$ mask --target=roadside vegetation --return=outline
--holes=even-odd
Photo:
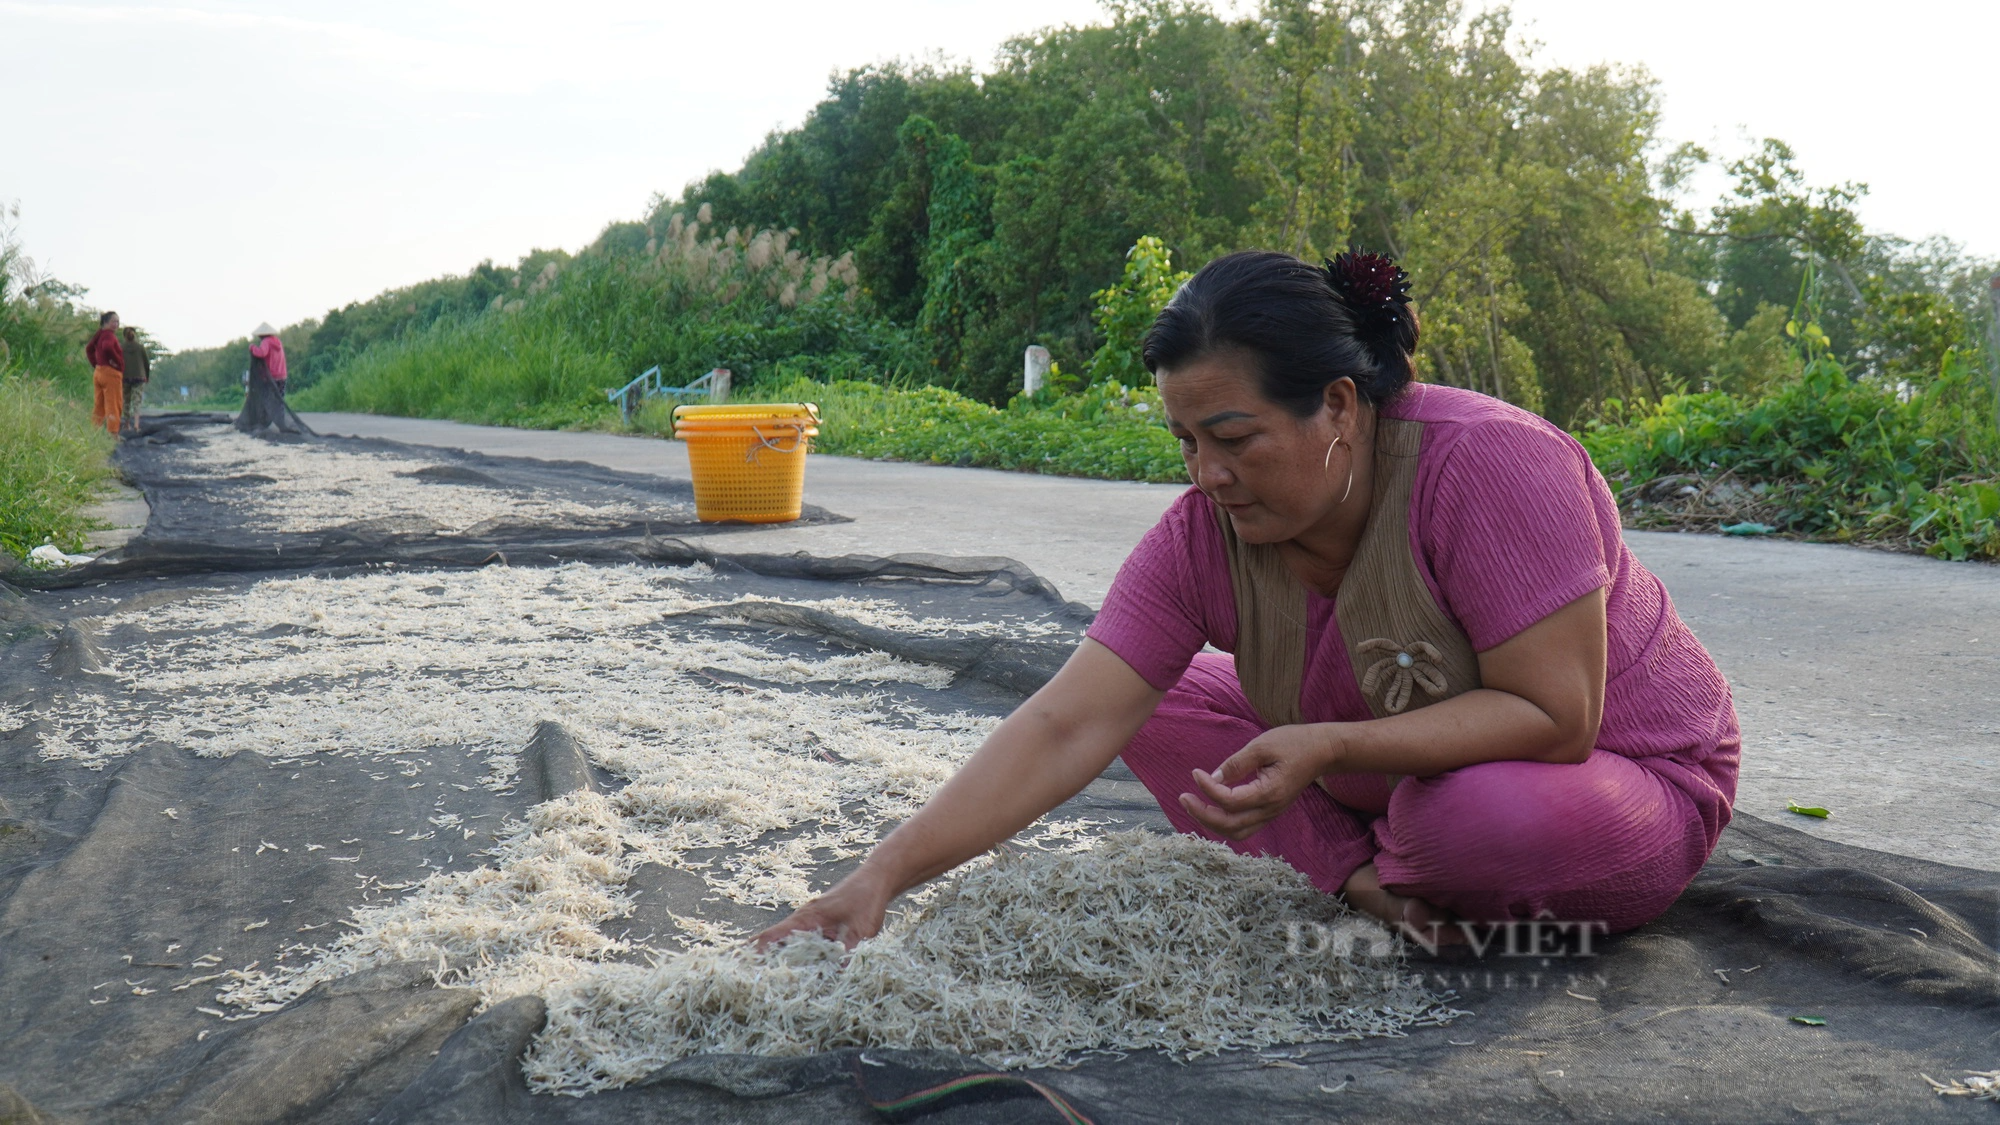
[[[113,475],[108,462],[112,439],[89,423],[88,410],[50,381],[32,376],[0,377],[0,548],[17,558],[46,542],[68,551],[80,550],[85,533],[94,528],[84,517],[84,509],[99,496]]]
[[[301,409],[356,410],[544,427],[616,426],[619,420],[605,393],[656,364],[689,380],[715,364],[709,357],[727,355],[743,376],[775,374],[782,363],[790,373],[834,377],[895,367],[903,335],[865,308],[851,256],[815,256],[799,251],[788,231],[720,228],[699,208],[688,216],[674,215],[634,253],[587,253],[565,263],[550,259],[535,277],[494,297],[482,311],[448,312],[364,350],[297,396]]]
[[[1132,479],[1178,479],[1176,459],[1147,402],[1136,337],[1185,271],[1238,246],[1268,246],[1315,258],[1353,247],[1390,252],[1411,270],[1424,323],[1421,377],[1502,397],[1585,436],[1641,526],[1768,526],[1778,534],[1883,541],[1965,558],[1992,552],[1990,410],[1976,407],[1992,357],[1985,280],[1996,268],[1942,239],[1915,244],[1863,228],[1856,211],[1863,184],[1810,184],[1780,140],[1721,155],[1662,141],[1655,87],[1639,71],[1543,68],[1520,49],[1504,8],[1474,14],[1448,0],[1267,1],[1251,16],[1168,2],[1113,6],[1102,23],[1023,35],[987,70],[896,63],[841,74],[797,127],[771,133],[735,171],[716,171],[571,254],[554,250],[385,293],[286,328],[297,405],[546,427],[664,430],[665,403],[624,420],[605,395],[656,363],[677,383],[729,367],[741,397],[815,399],[828,409],[821,448],[831,452]],[[179,370],[239,377],[241,344],[178,357]],[[1022,350],[1048,347],[1060,372],[1040,394],[1022,396]],[[1718,200],[1690,196],[1701,168],[1719,168],[1729,186]]]
[[[107,462],[113,439],[90,425],[91,373],[83,358],[82,345],[96,326],[95,316],[76,304],[83,291],[43,275],[15,238],[16,208],[0,209],[0,551],[18,557],[46,542],[71,551],[81,548],[84,533],[93,529],[83,513],[113,474]]]
[[[770,397],[777,401],[817,401],[826,420],[814,449],[834,455],[1036,472],[1112,480],[1186,482],[1186,472],[1175,440],[1158,422],[1158,394],[1149,387],[1128,389],[1117,383],[1098,384],[1077,395],[1018,397],[1000,409],[940,387],[895,388],[844,379],[830,384],[803,381],[772,386]]]
[[[2000,558],[2000,431],[1994,426],[2000,391],[1976,356],[1950,346],[1935,369],[1896,379],[1852,375],[1834,357],[1817,321],[1788,321],[1798,372],[1749,397],[1717,391],[1671,395],[1649,404],[1608,403],[1601,416],[1585,424],[1578,435],[1611,484],[1632,526],[1726,531],[1735,534],[1786,533],[1806,538],[1905,547],[1947,559]]]
[[[815,448],[836,455],[1124,480],[1170,482],[1186,479],[1177,444],[1164,427],[1160,400],[1138,355],[1144,331],[1186,274],[1173,272],[1169,252],[1158,239],[1143,238],[1129,252],[1119,283],[1095,294],[1094,318],[1102,342],[1087,365],[1095,373],[1132,379],[1130,387],[1111,376],[1087,382],[1054,365],[1046,385],[1033,394],[1018,393],[999,408],[943,386],[921,384],[904,375],[886,382],[847,377],[852,370],[868,371],[864,356],[833,365],[813,356],[781,359],[753,391],[761,399],[817,402],[825,419]],[[661,399],[649,404],[635,420],[638,429],[665,435],[671,432],[671,402]]]

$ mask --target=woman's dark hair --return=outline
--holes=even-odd
[[[115,311],[105,311],[100,316],[100,328],[105,326],[117,315]]]
[[[1185,283],[1155,320],[1143,343],[1143,363],[1155,374],[1217,352],[1238,350],[1254,356],[1263,393],[1298,417],[1309,417],[1320,408],[1326,386],[1344,377],[1352,379],[1363,402],[1378,406],[1394,399],[1413,378],[1412,356],[1418,339],[1418,320],[1407,299],[1407,276],[1387,258],[1371,254],[1343,254],[1320,269],[1285,253],[1243,250],[1211,261]]]

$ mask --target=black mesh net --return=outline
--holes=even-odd
[[[265,501],[289,479],[269,465],[229,468],[219,419],[156,420],[121,456],[155,507],[146,535],[99,562],[0,589],[0,1121],[1111,1121],[1369,1118],[1393,1120],[1986,1120],[1996,1107],[1936,1095],[1925,1081],[2000,1066],[2000,880],[1992,874],[1834,844],[1739,814],[1708,867],[1666,917],[1629,935],[1554,948],[1532,934],[1499,937],[1483,952],[1416,953],[1410,966],[1470,1014],[1402,1037],[1232,1053],[1183,1065],[1149,1052],[994,1078],[969,1058],[891,1050],[839,1051],[798,1059],[697,1055],[622,1089],[577,1098],[529,1093],[520,1060],[546,1018],[534,995],[491,1005],[425,961],[377,963],[261,1011],[216,999],[233,982],[301,959],[357,909],[392,902],[418,879],[487,866],[493,826],[567,792],[626,785],[596,754],[595,712],[519,713],[497,751],[458,734],[403,749],[364,741],[369,701],[354,693],[351,713],[287,710],[354,691],[356,673],[320,660],[345,650],[308,631],[314,586],[293,586],[286,620],[257,616],[277,583],[348,579],[380,600],[384,620],[435,620],[440,657],[401,672],[413,725],[438,701],[494,689],[499,664],[452,663],[451,642],[482,635],[502,594],[521,598],[507,644],[710,645],[715,655],[659,673],[668,690],[868,701],[878,712],[999,716],[1055,673],[1090,614],[1008,559],[822,557],[698,550],[670,534],[693,518],[684,487],[595,469],[309,437],[270,448],[374,458],[402,491],[283,511]],[[604,930],[667,934],[688,917],[749,931],[777,914],[718,894],[691,867],[729,863],[727,847],[690,853],[690,870],[643,866],[631,878],[633,909]],[[1118,765],[1061,811],[1107,828],[1167,829],[1150,796]],[[601,627],[606,575],[697,606]],[[817,670],[871,652],[951,674],[915,683],[893,669],[866,683]],[[275,652],[297,664],[279,688],[242,679],[244,663]],[[481,516],[484,493],[540,515],[514,520]],[[816,886],[851,870],[851,856],[815,869]],[[767,655],[755,667],[731,661],[743,644]]]
[[[261,371],[253,371],[245,387],[245,404],[233,422],[235,428],[245,433],[277,438],[287,435],[314,435],[314,431],[293,411],[286,400],[284,387]]]

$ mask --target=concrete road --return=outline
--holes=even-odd
[[[150,514],[150,508],[142,493],[120,482],[113,482],[106,495],[87,512],[88,518],[105,526],[86,534],[84,553],[93,554],[118,548],[143,531]]]
[[[1746,739],[1738,808],[1834,840],[2000,872],[2000,567],[1950,563],[1846,547],[1635,532],[1626,537],[1640,559],[1664,580],[1679,610],[1716,658],[1734,689]],[[855,522],[755,532],[758,548],[822,553],[924,551],[956,555],[1006,555],[1026,563],[1070,598],[1098,605],[1121,560],[1181,488],[815,457],[808,470],[807,499]],[[511,456],[583,460],[623,470],[687,478],[687,460],[681,444],[649,438],[518,430],[366,415],[312,414],[306,420],[323,433],[365,436]],[[1824,823],[1783,812],[1790,799],[1834,810]],[[710,538],[716,550],[747,550],[745,532]]]
[[[1128,551],[1182,490],[1176,486],[1092,481],[997,471],[903,464],[814,455],[809,462],[805,499],[853,522],[757,531],[754,548],[741,530],[708,537],[682,537],[719,551],[805,551],[819,555],[927,552],[958,556],[996,555],[1015,558],[1055,584],[1063,596],[1098,606]],[[446,422],[352,414],[316,413],[302,416],[319,433],[369,437],[467,450],[490,455],[585,461],[619,470],[689,480],[687,449],[677,441],[605,434],[520,430]]]

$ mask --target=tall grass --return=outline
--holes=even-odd
[[[92,394],[91,368],[85,359],[82,346],[96,328],[96,318],[74,304],[82,290],[45,275],[25,253],[16,236],[18,205],[0,206],[0,379],[27,374],[52,384],[67,396],[89,402]]]
[[[636,256],[592,251],[564,265],[553,261],[518,295],[502,294],[480,313],[447,317],[363,352],[297,398],[301,409],[351,410],[529,426],[609,426],[618,420],[605,394],[656,363],[674,379],[691,379],[715,365],[730,366],[742,384],[770,375],[784,359],[816,355],[838,364],[881,364],[900,337],[856,307],[856,274],[849,258],[809,257],[792,248],[786,231],[717,231],[676,214]]]
[[[0,551],[19,556],[48,541],[68,550],[80,549],[84,533],[94,527],[82,513],[112,474],[107,460],[114,439],[89,423],[93,376],[81,348],[96,326],[95,317],[74,303],[82,291],[43,274],[23,251],[16,235],[17,207],[0,207]]]
[[[114,440],[102,430],[91,425],[87,409],[49,380],[19,376],[0,378],[0,547],[17,557],[48,541],[66,550],[81,549],[84,534],[95,526],[82,514],[113,474],[107,460]]]
[[[355,358],[333,378],[300,394],[294,405],[301,409],[348,410],[417,417],[441,417],[476,423],[561,426],[611,414],[604,390],[628,380],[617,357],[592,347],[543,316],[494,314],[470,319],[448,319],[398,340],[376,345]]]

